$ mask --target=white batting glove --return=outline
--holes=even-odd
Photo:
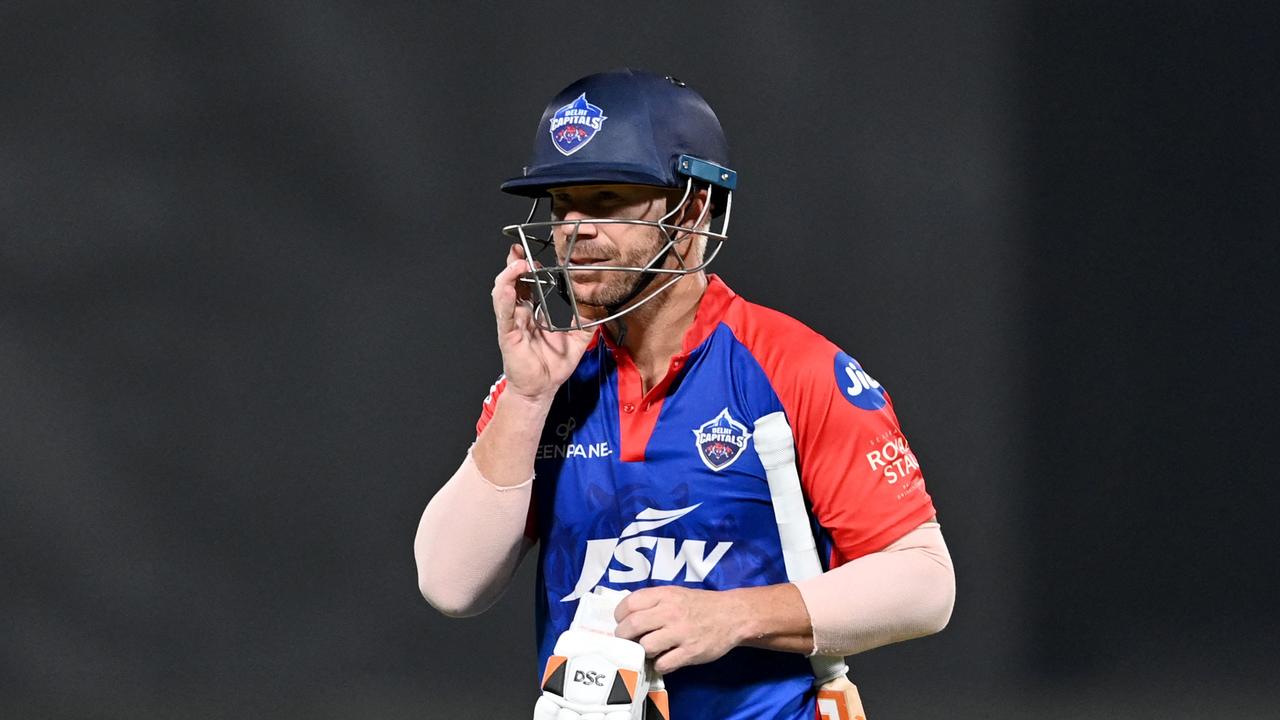
[[[570,628],[561,634],[547,663],[542,684],[543,693],[535,706],[533,720],[646,720],[645,708],[654,704],[649,698],[652,676],[646,666],[644,649],[636,642],[615,637],[614,609],[627,592],[600,588],[582,597]],[[664,691],[659,712],[650,711],[648,720],[667,720]]]

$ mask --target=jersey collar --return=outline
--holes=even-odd
[[[699,303],[694,320],[685,333],[682,344],[682,354],[687,355],[704,342],[721,322],[731,302],[736,295],[716,274],[709,274],[707,287]]]

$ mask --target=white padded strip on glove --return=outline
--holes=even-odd
[[[615,637],[614,608],[628,592],[601,588],[581,597],[571,627],[560,635],[544,671],[541,696],[534,707],[533,720],[669,720],[665,690],[660,677],[646,665],[644,649],[636,642]]]

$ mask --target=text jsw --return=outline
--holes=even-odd
[[[732,546],[733,542],[719,542],[708,552],[708,541],[691,539],[678,542],[675,538],[640,535],[636,533],[668,524],[698,507],[694,506],[676,511],[663,511],[647,508],[637,516],[637,521],[625,528],[618,538],[588,540],[582,571],[573,591],[561,600],[565,602],[576,600],[592,590],[606,577],[610,584],[623,584],[640,582],[648,579],[671,581],[684,569],[684,582],[700,582],[711,572]],[[622,567],[609,567],[615,562]]]

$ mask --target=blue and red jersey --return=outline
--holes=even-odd
[[[752,442],[755,420],[782,410],[792,430],[801,482],[824,570],[885,547],[935,514],[916,458],[901,431],[888,394],[854,359],[797,320],[740,298],[713,274],[693,322],[665,377],[646,393],[633,360],[601,331],[554,400],[538,449],[528,534],[538,541],[537,639],[541,669],[573,617],[578,599],[597,585],[626,590],[672,584],[709,591],[788,582],[764,468]],[[713,663],[682,668],[666,678],[673,718],[814,719],[813,670],[802,655],[739,647]],[[476,430],[482,433],[505,383],[499,380],[486,401]]]

